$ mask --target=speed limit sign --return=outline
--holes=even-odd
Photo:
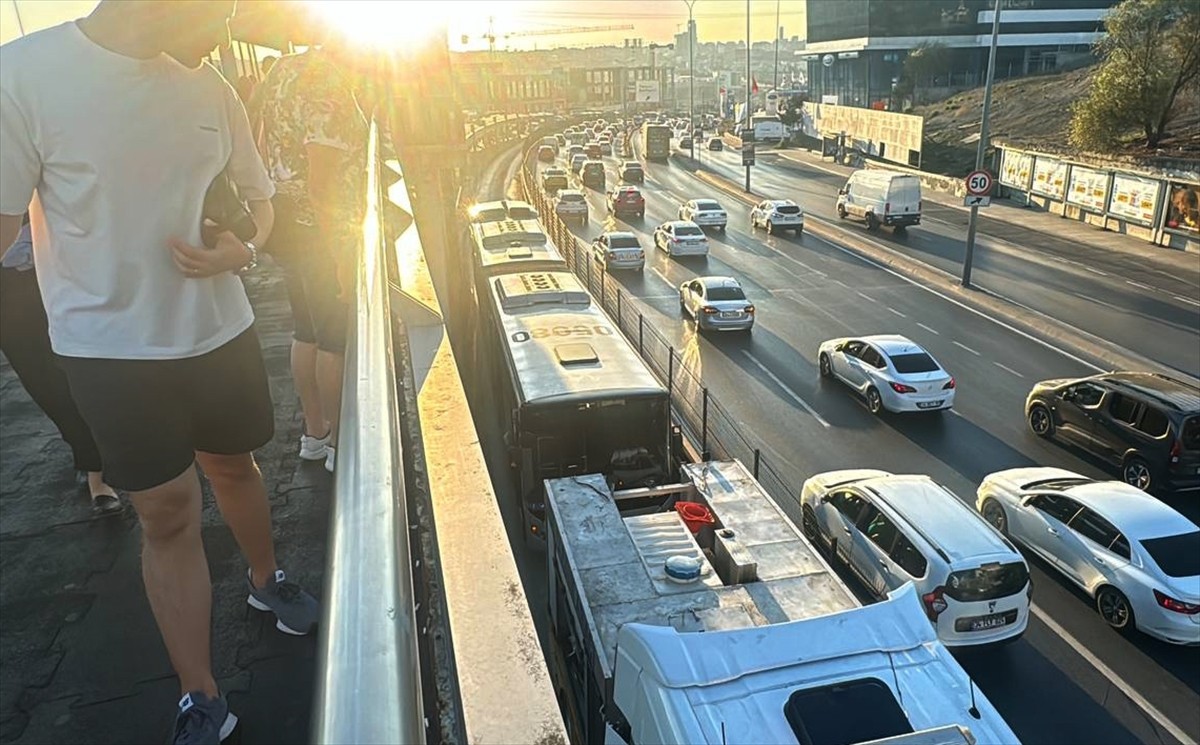
[[[965,184],[967,192],[972,195],[984,195],[989,193],[993,185],[993,178],[991,174],[984,170],[976,170],[969,173],[965,180]]]

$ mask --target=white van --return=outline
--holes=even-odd
[[[865,221],[869,230],[876,231],[881,225],[892,226],[897,233],[903,233],[907,226],[920,224],[922,206],[921,185],[918,176],[892,171],[864,169],[854,172],[846,184],[838,193],[836,208],[840,218],[852,217]]]

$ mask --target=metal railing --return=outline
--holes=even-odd
[[[322,616],[312,738],[317,743],[424,743],[426,739],[404,480],[404,472],[383,219],[378,130],[372,124],[367,155],[366,213],[361,234],[353,313],[347,347]]]

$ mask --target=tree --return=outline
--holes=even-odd
[[[916,103],[917,92],[922,83],[939,74],[946,72],[949,65],[951,52],[947,46],[940,42],[922,42],[909,52],[904,61],[900,78],[897,83],[895,93],[900,98],[912,95]]]
[[[1176,101],[1182,92],[1195,89],[1200,83],[1200,5],[1194,0],[1124,0],[1106,16],[1106,36],[1097,43],[1097,51],[1102,58],[1087,95],[1073,106],[1069,140],[1078,148],[1097,151],[1110,151],[1124,138],[1136,131],[1142,135],[1148,148],[1157,148],[1177,112]]]

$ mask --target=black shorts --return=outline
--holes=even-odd
[[[72,395],[99,448],[106,482],[120,490],[139,491],[162,485],[185,471],[194,461],[196,451],[228,455],[249,453],[269,442],[274,435],[274,413],[262,352],[253,326],[210,353],[190,358],[162,360],[99,359],[57,356],[60,368],[66,373]]]
[[[333,258],[319,251],[302,255],[278,259],[285,269],[285,278],[294,324],[293,336],[296,341],[315,344],[320,350],[337,354],[345,353],[348,318],[348,305],[338,299],[339,290],[336,275],[336,269]]]

